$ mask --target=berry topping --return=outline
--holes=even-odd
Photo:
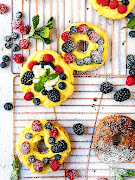
[[[129,0],[122,0],[122,4],[128,6],[129,4]]]
[[[11,41],[11,37],[10,36],[6,36],[5,35],[4,40],[7,42]]]
[[[38,120],[34,120],[32,124],[32,130],[38,132],[40,132],[42,129],[41,122]]]
[[[55,143],[55,138],[51,137],[50,137],[48,141],[48,143],[52,145],[53,144]]]
[[[121,5],[119,6],[118,7],[118,11],[121,15],[122,14],[126,13],[127,9],[127,6],[125,5]]]
[[[34,94],[32,92],[28,92],[24,95],[24,99],[27,101],[31,101],[34,97]]]
[[[55,156],[55,160],[59,161],[61,159],[61,155],[60,154],[56,154]]]
[[[104,51],[104,47],[103,46],[99,46],[97,50],[98,52],[102,53]]]
[[[17,39],[18,35],[17,33],[13,32],[11,34],[11,38],[13,39]]]
[[[13,57],[13,58],[16,63],[20,63],[20,64],[24,62],[24,58],[22,54],[15,54]]]
[[[59,89],[64,90],[66,87],[66,83],[64,82],[60,82],[58,85]]]
[[[5,4],[1,4],[0,2],[0,14],[4,14],[7,10],[7,6]]]
[[[36,105],[40,105],[41,102],[39,98],[35,98],[34,100],[33,98],[33,103]]]
[[[0,65],[1,68],[5,68],[6,67],[6,63],[5,62],[1,62]]]
[[[4,105],[4,109],[8,111],[13,109],[13,105],[10,103],[5,103]]]
[[[5,43],[5,48],[10,49],[12,46],[10,42],[6,42],[8,43]]]
[[[130,31],[129,34],[130,37],[133,38],[135,37],[135,31]]]
[[[49,158],[43,158],[43,163],[45,164],[49,164]]]
[[[16,14],[16,18],[22,18],[22,12],[18,11]]]
[[[118,6],[118,0],[111,0],[109,4],[109,7],[112,9],[116,9]]]
[[[28,142],[24,142],[21,146],[20,151],[22,154],[27,155],[30,151],[30,146]]]
[[[29,34],[29,25],[22,25],[24,26],[20,26],[20,30],[21,34],[25,35]]]
[[[91,64],[92,60],[91,57],[88,56],[84,58],[83,61],[84,64],[87,65]]]
[[[34,66],[38,64],[38,62],[37,61],[33,61],[28,64],[28,68],[32,71],[33,67]]]
[[[76,178],[77,174],[78,173],[74,170],[66,170],[66,178],[67,176],[69,180],[74,180]]]
[[[101,47],[104,43],[104,42],[103,38],[100,38],[98,42],[96,43],[99,44]]]
[[[60,79],[62,80],[66,80],[66,75],[64,74],[60,74]]]
[[[109,0],[97,0],[97,3],[102,6],[109,6]]]
[[[33,80],[32,80],[34,76],[33,72],[32,71],[29,71],[25,72],[21,79],[21,83],[25,85],[31,85],[33,82]]]
[[[52,127],[49,132],[50,136],[54,138],[58,136],[58,129],[54,127]]]
[[[93,29],[89,29],[87,33],[87,34],[89,37],[91,33],[95,31]]]
[[[134,15],[133,13],[130,13],[126,16],[131,19],[135,16]]]
[[[23,39],[19,41],[19,43],[23,49],[27,49],[30,43],[29,40],[25,39]]]
[[[53,159],[49,161],[49,165],[53,171],[57,171],[60,167],[61,165],[59,161]]]
[[[43,59],[45,62],[53,62],[54,61],[54,57],[50,54],[46,54]]]
[[[114,100],[117,101],[122,102],[129,99],[131,94],[130,93],[129,89],[125,88],[123,88],[121,89],[114,94]]]
[[[113,85],[111,83],[107,82],[103,82],[101,85],[100,90],[102,92],[105,94],[109,93],[113,91]]]
[[[25,136],[26,139],[31,139],[32,138],[32,134],[30,133],[26,133]]]
[[[134,85],[135,83],[135,77],[131,76],[128,76],[126,82],[127,85],[130,86]]]
[[[72,26],[70,29],[70,31],[72,34],[76,34],[78,32],[78,28],[76,26]]]
[[[61,36],[62,40],[65,42],[70,41],[68,40],[73,40],[73,38],[70,32],[68,31],[64,32]]]
[[[5,55],[2,57],[2,61],[4,62],[8,62],[10,60],[9,56]]]
[[[11,23],[14,30],[15,29],[16,30],[17,29],[21,26],[22,22],[21,19],[16,19],[11,21],[13,22]]]
[[[35,157],[32,155],[28,157],[28,161],[29,163],[33,163],[35,161]]]
[[[94,49],[91,53],[92,61],[96,64],[102,64],[102,63],[104,60],[102,55],[99,51],[95,50]]]
[[[42,91],[42,95],[45,95],[43,96],[47,95],[48,91],[44,89]]]
[[[135,77],[135,69],[130,69],[129,73],[130,75]]]
[[[51,129],[52,127],[52,123],[51,122],[47,122],[44,127],[46,128],[44,129]]]
[[[33,166],[34,170],[38,173],[43,171],[44,167],[44,163],[42,161],[38,160],[37,160],[33,162]]]
[[[55,66],[54,70],[58,73],[61,74],[63,73],[63,69],[59,66]]]
[[[59,102],[60,100],[60,93],[57,89],[53,88],[53,90],[48,91],[48,94],[47,95],[49,99],[53,102]]]
[[[76,59],[75,55],[73,54],[67,53],[64,55],[64,59],[67,64],[73,63]]]
[[[66,42],[62,45],[62,49],[65,53],[69,53],[73,52],[76,47],[76,45],[73,41],[69,40],[71,41]]]
[[[59,153],[64,151],[67,150],[67,143],[63,140],[61,140],[59,141],[52,146],[51,149],[53,153]]]
[[[82,24],[78,26],[78,33],[83,34],[81,35],[87,34],[88,30],[89,30],[87,25],[86,24]]]
[[[84,63],[83,59],[77,59],[76,64],[79,66],[83,65]]]
[[[14,44],[12,47],[12,51],[15,52],[19,50],[20,48],[18,44]]]
[[[89,37],[89,40],[94,43],[98,42],[100,39],[101,38],[99,34],[95,32],[92,32]]]
[[[76,124],[74,124],[73,127],[73,131],[78,135],[83,135],[85,131],[85,130],[84,126],[80,123]]]

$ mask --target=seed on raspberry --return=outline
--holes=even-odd
[[[41,122],[38,120],[34,120],[32,124],[32,130],[38,132],[40,132],[42,129]]]
[[[67,53],[64,55],[64,59],[67,64],[73,63],[76,59],[76,56],[73,54]]]
[[[54,138],[58,136],[58,132],[57,128],[53,127],[52,127],[49,132],[50,136]]]
[[[49,165],[53,171],[57,171],[60,167],[61,165],[59,161],[53,159],[49,161]]]
[[[127,12],[127,6],[125,5],[122,5],[118,6],[118,12],[121,14],[123,14]]]
[[[67,176],[69,180],[73,180],[77,177],[77,173],[76,170],[66,170],[66,178]]]
[[[28,92],[24,95],[24,99],[27,101],[31,101],[34,97],[34,96],[32,92]]]
[[[33,162],[33,166],[34,170],[38,173],[43,171],[44,167],[44,163],[42,161],[38,160],[37,160]]]
[[[21,146],[20,151],[22,154],[27,155],[30,151],[30,146],[28,142],[24,142]]]
[[[16,19],[11,21],[13,22],[11,23],[14,30],[15,29],[16,30],[17,29],[21,26],[22,22],[21,19]]]
[[[19,43],[23,49],[27,49],[30,43],[29,40],[25,39],[23,39],[19,41]]]
[[[24,62],[24,58],[22,54],[15,54],[13,57],[14,61],[17,63],[23,63]]]
[[[4,4],[0,4],[0,14],[4,14],[7,10],[7,6]]]
[[[126,82],[127,85],[130,86],[134,85],[135,83],[135,77],[131,76],[128,76]]]
[[[100,39],[101,38],[99,34],[95,32],[92,32],[89,37],[89,40],[94,43],[98,42]]]
[[[83,35],[87,33],[89,29],[88,30],[88,26],[86,24],[82,24],[78,26],[78,33],[79,33]]]
[[[65,42],[70,41],[68,40],[73,40],[73,38],[70,32],[68,31],[64,32],[61,36],[62,40]]]
[[[28,68],[32,71],[33,67],[39,63],[37,61],[33,61],[28,64]]]
[[[43,59],[45,62],[53,62],[54,61],[54,57],[50,54],[46,54]]]
[[[102,6],[109,6],[109,0],[97,0],[97,3]]]
[[[24,26],[20,26],[20,30],[21,34],[25,35],[28,34],[29,34],[29,25],[22,25]]]
[[[57,73],[62,74],[63,73],[63,69],[59,66],[55,66],[55,69],[54,69]]]

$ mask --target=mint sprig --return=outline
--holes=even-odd
[[[50,35],[50,29],[53,29],[52,22],[53,24],[53,17],[51,17],[48,21],[46,25],[40,28],[37,28],[37,27],[39,23],[39,15],[37,15],[33,17],[32,20],[32,27],[29,34],[29,38],[32,38],[40,40],[44,43],[49,44],[53,41],[52,40],[51,41],[49,37]]]
[[[127,28],[134,29],[135,29],[135,17],[134,17],[130,19],[127,25]]]
[[[20,165],[19,160],[17,156],[13,155],[13,164],[12,162],[13,169],[10,175],[10,180],[19,180],[20,169]]]
[[[118,180],[124,180],[123,176],[124,177],[130,177],[135,176],[135,171],[133,170],[124,169],[120,169],[112,168],[112,170],[115,175],[115,179]]]

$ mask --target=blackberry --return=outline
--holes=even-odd
[[[129,61],[134,62],[135,60],[135,59],[134,55],[130,54],[128,55],[127,56],[127,61]]]
[[[126,65],[127,69],[131,69],[134,65],[134,63],[130,61],[129,62],[128,60]]]
[[[55,144],[55,138],[51,137],[50,137],[48,141],[48,143],[52,145]]]
[[[47,94],[48,98],[53,102],[59,102],[60,100],[60,93],[57,89],[53,88],[53,90],[49,90]]]
[[[103,82],[101,85],[100,90],[102,92],[105,94],[109,93],[113,91],[113,85],[111,83],[107,82]]]
[[[10,56],[4,55],[2,58],[3,62],[8,62],[10,58],[8,57]]]
[[[98,39],[100,40],[96,43],[99,44],[100,46],[104,44],[104,41],[102,37],[101,39]]]
[[[16,14],[16,18],[22,18],[22,12],[18,11]]]
[[[38,63],[39,66],[40,64],[43,69],[46,64],[47,66],[47,62],[43,61],[41,61]]]
[[[35,98],[34,100],[33,98],[33,103],[36,105],[40,105],[41,102],[39,98]]]
[[[18,35],[17,33],[13,32],[12,31],[11,38],[13,39],[17,39]]]
[[[17,44],[14,44],[12,47],[12,51],[15,52],[19,50],[20,48],[21,47]]]
[[[55,67],[53,63],[49,62],[48,61],[48,65],[50,65],[54,70]]]
[[[33,163],[35,161],[35,157],[32,155],[28,157],[28,161],[29,163]]]
[[[12,110],[13,109],[13,105],[11,103],[7,103],[4,105],[4,109],[8,111]]]
[[[44,127],[46,128],[44,129],[51,129],[52,127],[52,123],[51,122],[47,122]]]
[[[129,0],[122,0],[122,4],[128,6],[129,4]]]
[[[59,141],[52,146],[51,149],[53,153],[59,153],[65,151],[67,148],[67,143],[63,140],[61,140]]]
[[[26,139],[31,139],[32,138],[32,134],[30,133],[26,133],[25,136]]]
[[[66,75],[64,74],[60,74],[60,79],[62,80],[66,80]]]
[[[10,36],[6,36],[5,35],[4,40],[7,42],[11,41],[11,37]]]
[[[130,13],[126,16],[131,19],[135,16],[134,15],[133,13]]]
[[[62,46],[62,51],[64,51],[66,53],[72,53],[70,52],[74,51],[75,47],[76,49],[76,45],[73,41],[69,40],[71,41],[65,42]]]
[[[103,46],[99,46],[97,50],[98,51],[101,53],[104,51],[104,47]]]
[[[84,63],[83,59],[78,59],[77,58],[76,63],[78,66],[82,66]]]
[[[73,131],[78,135],[83,135],[85,131],[85,130],[84,126],[80,123],[76,124],[74,124],[73,127]]]
[[[91,64],[92,60],[91,57],[88,56],[84,58],[83,61],[84,64],[87,65]]]
[[[55,156],[55,160],[59,161],[61,159],[61,155],[60,154],[56,154]]]
[[[47,95],[47,93],[48,91],[44,89],[43,91],[42,89],[42,95]]]
[[[76,34],[78,32],[78,28],[76,26],[72,26],[70,29],[70,31],[72,34]]]
[[[130,69],[129,72],[130,75],[135,77],[135,69]]]
[[[9,49],[12,47],[11,43],[7,42],[6,44],[5,42],[5,46],[8,50]]]
[[[91,33],[95,31],[93,29],[89,29],[87,33],[87,34],[89,37]]]
[[[61,81],[58,85],[59,89],[64,90],[66,87],[66,83],[62,82]]]
[[[123,88],[121,89],[114,94],[114,100],[117,101],[122,102],[129,99],[131,94],[130,93],[129,89],[125,88]]]
[[[29,71],[25,72],[21,79],[21,83],[25,85],[30,85],[34,82],[33,81],[32,79],[34,78],[34,75],[32,71]]]
[[[96,64],[102,64],[102,63],[104,60],[102,55],[99,51],[95,50],[94,49],[91,53],[92,61]]]
[[[6,63],[5,62],[1,62],[0,65],[1,68],[5,68],[6,67]]]
[[[130,37],[133,38],[135,37],[135,31],[130,31],[129,34]]]
[[[43,158],[43,163],[45,164],[49,164],[49,158]]]

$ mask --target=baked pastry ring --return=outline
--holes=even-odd
[[[103,119],[98,125],[95,131],[94,140],[94,147],[95,153],[100,160],[107,163],[112,163],[129,162],[132,160],[135,153],[135,121],[128,117],[120,115],[116,115],[112,116],[108,116],[104,118]]]
[[[41,174],[49,172],[58,170],[60,166],[66,159],[68,155],[71,150],[71,145],[70,140],[68,134],[64,128],[58,124],[54,122],[41,119],[42,120],[36,120],[31,123],[28,124],[21,132],[16,143],[16,148],[17,154],[19,158],[23,165],[27,166],[33,173]],[[47,148],[46,151],[43,147],[39,147],[41,142],[43,143],[44,142]],[[53,163],[54,163],[58,163],[57,165],[57,169],[54,168],[56,168],[56,164],[55,165],[55,167],[53,167]]]
[[[61,54],[64,58],[66,63],[74,70],[81,71],[85,71],[92,70],[101,66],[104,64],[108,55],[107,47],[108,45],[108,39],[106,33],[98,27],[94,25],[86,23],[78,22],[80,23],[74,23],[72,24],[65,30],[60,39],[60,50]],[[98,52],[98,48],[100,49]],[[93,56],[92,58],[92,54],[93,52]]]
[[[97,0],[89,0],[89,1],[92,6],[97,12],[98,14],[110,19],[115,20],[119,20],[124,18],[130,13],[133,8],[135,4],[135,2],[133,0],[129,0],[129,5],[127,5],[127,11],[125,13],[121,14],[118,12],[118,8],[114,9],[112,9],[108,6],[103,6],[97,3]],[[123,3],[119,1],[118,0],[118,4],[120,5]]]
[[[21,90],[25,93],[26,93],[24,97],[25,100],[33,102],[36,105],[38,105],[50,107],[58,106],[70,96],[73,92],[74,88],[73,84],[74,80],[73,71],[64,61],[60,55],[54,51],[46,49],[47,50],[43,50],[32,53],[22,68],[20,76],[20,84]],[[49,78],[54,78],[55,74],[56,75],[55,79],[52,80],[50,79],[46,81],[47,74],[41,79],[39,78],[44,75],[43,74],[47,72],[47,69],[50,69],[48,73],[49,73]],[[37,85],[36,90],[35,89],[35,84]],[[42,86],[39,85],[40,81]],[[44,80],[43,83],[40,80]]]

